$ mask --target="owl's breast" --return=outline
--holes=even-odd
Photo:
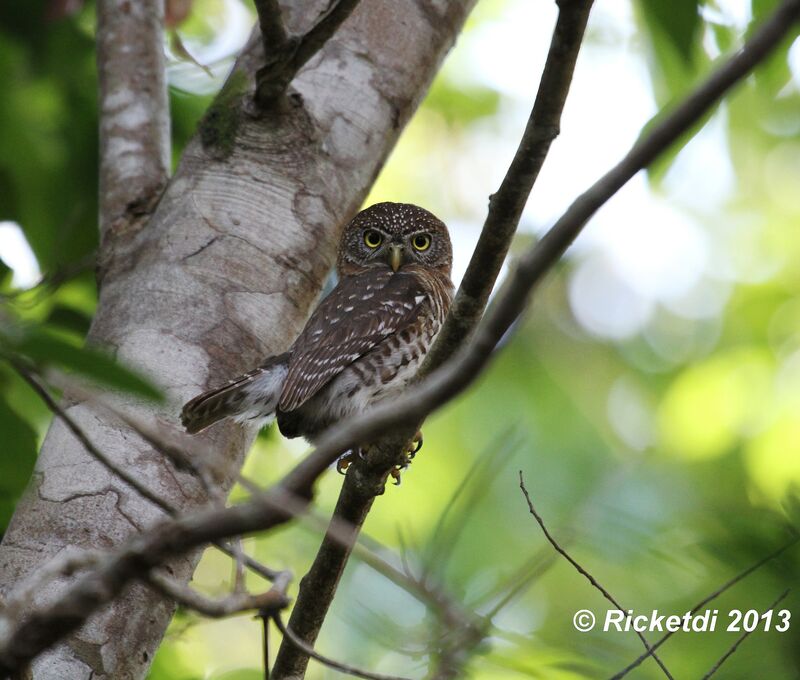
[[[298,409],[287,413],[278,412],[278,425],[285,436],[303,436],[310,440],[336,422],[364,412],[377,403],[398,394],[414,376],[433,342],[441,324],[440,318],[425,315],[420,317],[417,322],[388,337],[369,352],[356,360]]]

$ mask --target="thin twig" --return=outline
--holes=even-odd
[[[799,542],[800,536],[796,535],[793,539],[768,555],[762,558],[742,571],[697,603],[689,610],[692,615],[748,576]],[[641,655],[627,666],[609,679],[611,680],[619,680],[639,665],[650,655],[649,651]],[[669,631],[652,645],[652,649],[656,650],[678,631]]]
[[[450,358],[474,330],[483,313],[512,241],[528,198],[547,157],[551,145],[560,133],[562,113],[572,81],[574,71],[593,0],[571,0],[560,4],[559,13],[533,107],[516,153],[497,192],[490,196],[489,208],[481,233],[446,320],[417,377],[423,377]]]
[[[409,680],[398,676],[392,676],[370,672],[358,668],[335,660],[328,657],[324,656],[317,652],[301,638],[289,628],[285,625],[279,613],[275,613],[272,617],[276,625],[283,635],[285,640],[296,647],[303,652],[303,654],[316,660],[326,666],[355,677],[363,678],[367,680]]]
[[[259,70],[256,76],[255,102],[260,109],[268,108],[282,96],[290,83],[302,67],[320,50],[352,12],[358,4],[359,0],[330,0],[330,4],[310,30],[301,37],[287,35],[282,19],[278,0],[256,0],[256,8],[258,12],[265,53],[265,66]]]
[[[556,551],[561,555],[602,594],[605,599],[614,605],[617,610],[624,612],[626,611],[612,595],[583,567],[566,551],[550,533],[541,517],[536,510],[525,486],[522,471],[519,471],[519,485],[527,503],[530,513],[539,525],[546,538]],[[657,663],[668,678],[673,677],[667,668],[656,654],[648,641],[639,630],[635,631],[650,655]]]
[[[42,400],[50,411],[60,418],[66,426],[83,446],[90,455],[100,462],[110,471],[126,483],[144,498],[148,500],[160,509],[172,514],[176,512],[172,505],[159,496],[102,451],[93,443],[83,430],[69,414],[64,411],[52,397],[44,386],[32,372],[19,361],[9,356],[8,361],[15,370],[36,393]]]
[[[257,12],[265,56],[267,55],[279,52],[283,49],[288,39],[288,35],[283,20],[279,0],[254,0],[254,2]]]
[[[729,657],[736,652],[738,648],[753,631],[745,631],[702,678],[702,680],[707,680],[715,674],[716,672]],[[770,605],[761,613],[763,614],[773,609],[784,599],[788,596],[790,589],[787,589]]]
[[[151,570],[146,579],[147,583],[160,592],[186,608],[193,610],[212,618],[221,618],[251,611],[277,611],[289,605],[290,601],[285,592],[286,588],[283,584],[275,584],[267,591],[257,594],[253,594],[246,592],[234,592],[224,597],[215,599],[205,596],[187,585],[180,583],[156,570]]]

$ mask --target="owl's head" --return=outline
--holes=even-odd
[[[412,263],[437,270],[449,277],[452,265],[452,248],[448,230],[445,224],[428,211],[412,204],[384,202],[373,205],[357,214],[345,229],[339,248],[337,263],[337,269],[340,275],[345,276],[356,274],[368,268],[379,267],[389,267],[396,271]]]

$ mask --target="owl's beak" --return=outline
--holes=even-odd
[[[403,246],[401,245],[392,244],[388,248],[388,262],[394,272],[397,272],[403,262]]]

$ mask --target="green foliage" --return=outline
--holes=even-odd
[[[479,119],[496,115],[500,101],[500,96],[498,92],[486,87],[477,87],[473,85],[460,85],[440,78],[431,89],[426,99],[426,107],[440,114],[448,124],[468,125]]]
[[[0,103],[0,219],[11,219],[21,224],[42,268],[52,270],[79,260],[96,247],[97,125],[96,81],[93,38],[84,30],[80,19],[54,21],[44,19],[48,2],[29,3],[13,0],[0,7],[0,68],[5,86]]]
[[[101,351],[85,347],[77,347],[72,343],[46,330],[30,327],[21,330],[16,328],[12,333],[0,335],[0,352],[9,355],[20,355],[31,360],[42,370],[54,367],[120,390],[140,395],[148,399],[159,400],[161,393],[146,380],[120,365],[111,357]]]
[[[4,399],[0,399],[0,430],[3,440],[3,452],[0,456],[0,537],[9,522],[16,503],[30,476],[36,459],[37,439],[35,431],[27,421],[10,408]]]

